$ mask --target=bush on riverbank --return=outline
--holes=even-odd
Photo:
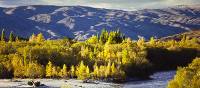
[[[199,82],[200,84],[200,58],[196,58],[190,65],[189,63],[189,66],[181,68],[179,68],[173,80],[170,81],[168,85],[168,88],[199,88],[200,86]]]

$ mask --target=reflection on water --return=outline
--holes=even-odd
[[[171,80],[174,76],[176,72],[177,71],[168,71],[164,72],[158,72],[151,76],[152,80],[138,81],[129,82],[125,83],[123,87],[126,88],[166,88],[166,86],[169,80]]]

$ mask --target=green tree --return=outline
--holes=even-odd
[[[109,44],[121,43],[125,38],[125,37],[119,30],[119,28],[117,31],[113,31],[109,33],[109,36],[107,42]]]
[[[115,36],[115,32],[110,32],[109,35],[107,42],[109,44],[115,44],[116,43]]]
[[[11,30],[9,37],[9,42],[12,42],[14,40],[14,36],[12,31]]]
[[[103,29],[100,36],[100,40],[99,40],[101,44],[105,44],[107,42],[109,35],[107,31],[105,30],[107,29]]]
[[[5,41],[5,30],[3,28],[1,35],[1,41]]]

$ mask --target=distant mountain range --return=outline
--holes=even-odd
[[[200,29],[200,6],[178,6],[161,9],[147,9],[136,11],[127,11],[108,9],[94,8],[90,7],[78,6],[60,6],[38,5],[33,5],[31,6],[23,6],[8,8],[0,8],[0,30],[5,29],[8,34],[11,30],[17,35],[23,37],[29,37],[33,33],[37,34],[38,33],[43,33],[46,39],[53,39],[62,38],[65,36],[70,38],[74,38],[78,40],[84,40],[88,38],[93,35],[99,34],[103,28],[105,28],[110,31],[119,29],[123,33],[124,33],[126,37],[129,37],[133,39],[138,39],[138,37],[143,37],[148,39],[152,36],[158,38],[176,34],[193,30],[197,30]]]

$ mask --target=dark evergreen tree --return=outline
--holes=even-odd
[[[5,30],[3,28],[1,35],[1,41],[5,41]]]
[[[14,36],[12,31],[11,30],[9,37],[9,42],[12,42],[14,40]]]
[[[110,44],[121,43],[125,38],[125,36],[118,30],[116,31],[110,32],[109,34],[108,41],[106,41]]]
[[[103,29],[100,36],[100,40],[99,40],[101,44],[105,44],[107,42],[109,35],[108,36],[108,31],[105,30],[107,29]]]

